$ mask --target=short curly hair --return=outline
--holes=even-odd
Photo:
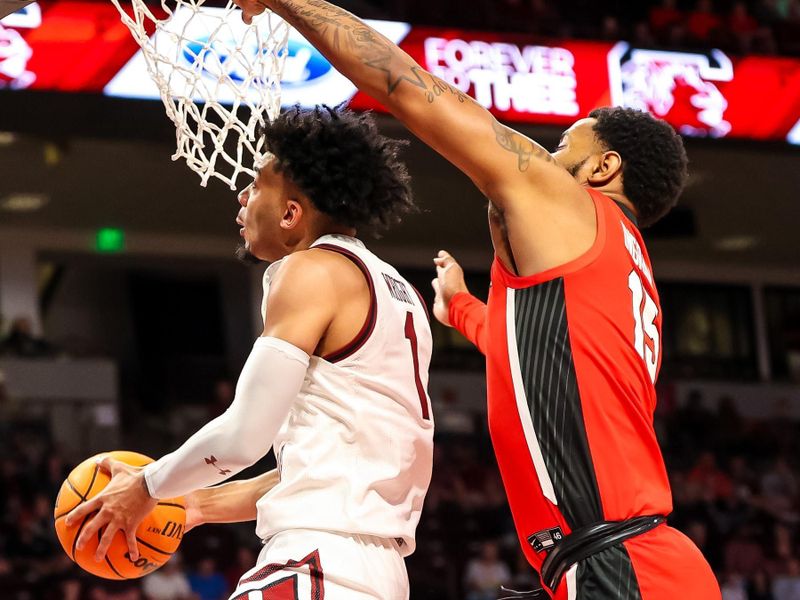
[[[655,223],[674,207],[686,183],[688,161],[682,139],[669,124],[645,112],[629,108],[608,107],[593,110],[588,116],[597,120],[593,129],[599,141],[609,150],[616,151],[621,156],[624,193],[636,208],[640,226],[646,227]]]
[[[403,215],[415,210],[407,167],[399,158],[399,150],[408,143],[380,135],[371,114],[357,114],[342,107],[318,106],[312,109],[302,109],[298,104],[284,113],[263,128],[265,147],[275,158],[275,168],[300,188],[317,209],[340,224],[358,229],[365,228],[376,234],[401,220]]]

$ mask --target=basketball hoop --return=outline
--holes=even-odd
[[[276,15],[268,11],[253,20],[252,25],[245,25],[237,8],[229,1],[225,8],[203,7],[205,0],[161,0],[164,17],[156,16],[143,0],[132,0],[132,14],[123,9],[119,0],[111,0],[142,50],[149,75],[157,86],[168,116],[176,126],[177,149],[172,160],[185,159],[189,167],[200,175],[203,187],[213,175],[235,190],[237,177],[243,173],[254,177],[252,165],[261,154],[262,141],[255,136],[259,127],[278,116],[280,108],[280,80],[287,52],[288,25]]]

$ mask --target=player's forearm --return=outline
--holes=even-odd
[[[435,78],[395,44],[349,12],[323,0],[258,0],[293,26],[333,64],[336,69],[352,81],[361,90],[377,99],[393,112],[402,110],[402,105],[396,101],[398,96],[407,93],[416,94],[420,100],[429,102],[446,91],[461,94],[445,83]]]
[[[202,489],[194,492],[197,508],[200,514],[202,523],[230,523],[250,521],[257,518],[256,502],[279,482],[279,476],[277,470],[273,470],[251,479],[233,481],[218,486]]]
[[[450,323],[479,349],[482,353],[486,354],[487,337],[486,326],[486,318],[487,306],[468,292],[459,292],[450,299],[449,308],[449,317]]]
[[[267,453],[301,388],[309,362],[309,357],[305,352],[283,340],[270,337],[260,337],[255,343],[239,377],[234,400],[226,412],[203,427],[176,450],[145,467],[144,474],[150,495],[155,498],[182,496],[195,490],[220,483],[253,464]]]

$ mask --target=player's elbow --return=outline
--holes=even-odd
[[[263,429],[250,422],[229,423],[225,430],[222,443],[227,449],[225,453],[220,453],[226,457],[226,466],[235,474],[253,465],[269,452],[271,441]]]

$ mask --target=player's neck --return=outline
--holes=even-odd
[[[638,212],[634,204],[620,191],[610,187],[606,186],[604,187],[594,187],[595,190],[603,194],[612,200],[624,206],[632,212],[633,214],[638,216]]]
[[[328,223],[323,226],[310,228],[305,232],[303,236],[294,243],[290,245],[290,253],[305,250],[312,246],[317,240],[326,235],[343,235],[351,237],[355,237],[357,232],[355,228],[338,225],[333,225]]]

